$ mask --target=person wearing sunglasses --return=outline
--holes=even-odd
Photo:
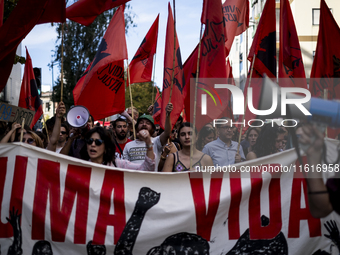
[[[60,152],[66,143],[68,136],[69,132],[69,128],[67,124],[68,123],[61,123],[60,132],[58,142],[56,148],[56,152],[59,153],[61,153]]]
[[[43,147],[43,143],[39,136],[32,131],[27,131],[25,135],[23,135],[23,137],[22,142],[25,143],[41,148],[45,148]]]
[[[132,163],[129,161],[118,158],[115,157],[115,144],[111,135],[102,127],[94,127],[85,135],[86,147],[82,147],[81,154],[81,158],[92,162],[109,166],[114,166],[120,168],[139,170],[149,171],[153,171],[155,167],[155,156],[152,147],[152,143],[150,135],[146,130],[140,130],[138,133],[139,139],[145,142],[148,149],[146,155],[144,162],[141,164]]]

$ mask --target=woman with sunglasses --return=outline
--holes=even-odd
[[[86,144],[81,151],[81,155],[82,159],[91,161],[95,163],[122,168],[138,170],[154,171],[155,165],[155,156],[153,150],[153,146],[151,140],[150,134],[145,130],[141,130],[138,134],[140,140],[145,141],[147,149],[147,151],[144,163],[140,164],[136,164],[126,160],[115,158],[115,144],[112,137],[110,135],[103,127],[95,127],[86,134],[85,138]]]
[[[213,164],[211,157],[209,155],[205,154],[200,151],[196,149],[197,136],[196,135],[196,130],[193,130],[191,123],[187,122],[183,122],[178,130],[179,138],[180,142],[182,146],[182,150],[178,151],[175,153],[170,154],[167,158],[165,162],[164,167],[162,172],[181,172],[190,170],[190,164],[192,164],[192,170],[196,170],[197,167],[201,168],[203,167],[212,166]],[[192,163],[191,161],[190,152],[191,142],[193,147],[193,152]]]
[[[24,132],[22,142],[25,143],[38,147],[43,148],[43,143],[39,136],[32,131],[28,130],[29,131]],[[1,141],[1,143],[7,143],[12,135],[16,130],[21,128],[21,125],[17,123],[14,122],[12,125],[12,128]],[[20,138],[19,136],[19,140],[20,142]]]

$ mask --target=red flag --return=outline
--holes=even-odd
[[[131,0],[79,0],[67,8],[66,9],[66,17],[71,20],[83,25],[88,26],[96,19],[96,17],[106,11],[116,7],[123,4]]]
[[[3,24],[4,12],[4,0],[0,0],[0,28]]]
[[[312,96],[324,98],[324,89],[327,89],[327,99],[331,100],[336,99],[340,99],[340,49],[338,43],[340,40],[340,30],[332,14],[324,0],[321,0],[319,29],[317,45],[314,59],[310,77],[310,89]],[[335,138],[340,131],[339,129],[334,129],[328,128],[328,137]]]
[[[133,84],[133,83],[150,82],[152,73],[153,65],[153,58],[156,51],[158,32],[159,14],[148,32],[143,40],[136,53],[129,65],[130,71],[130,83]]]
[[[169,2],[168,9],[168,17],[166,39],[164,59],[164,74],[163,79],[162,102],[162,109],[160,117],[160,126],[164,129],[165,124],[166,114],[165,108],[169,101],[171,88],[171,82],[173,71],[174,73],[174,79],[173,84],[171,101],[173,105],[173,110],[171,114],[171,123],[173,128],[184,106],[184,100],[186,96],[187,90],[187,86],[186,86],[183,72],[183,68],[179,44],[177,35],[176,38],[176,43],[175,64],[174,71],[173,68],[174,46],[174,22],[171,7]]]
[[[300,47],[294,21],[289,2],[288,0],[281,0],[280,5],[280,42],[279,61],[279,78],[287,78],[283,80],[279,80],[280,87],[301,87],[307,89],[307,85]]]
[[[118,113],[121,113],[125,108],[125,97],[124,74],[124,59],[128,58],[126,44],[125,33],[124,6],[121,6],[116,12],[112,19],[102,40],[92,64],[87,73],[79,97],[77,101],[77,105],[82,105],[86,107],[94,118],[96,120]]]
[[[74,103],[76,106],[80,95],[83,88],[84,83],[86,76],[90,69],[92,64],[92,62],[91,62],[86,69],[77,83],[73,90]]]
[[[153,123],[156,124],[160,124],[160,117],[162,102],[162,97],[161,99],[160,94],[158,88],[159,87],[156,87],[157,91],[155,98],[156,102],[154,103],[153,116],[152,116],[155,122]]]
[[[260,93],[262,87],[262,83],[261,79],[265,73],[269,78],[276,78],[276,29],[275,6],[275,0],[267,0],[261,16],[257,30],[247,59],[251,62],[255,56],[251,85],[253,92],[253,105],[255,109],[258,109]],[[250,112],[247,107],[245,120],[255,119],[256,117],[254,114]],[[246,99],[248,88],[250,72],[246,82],[245,92],[244,94]],[[252,63],[250,69],[252,69]]]
[[[197,94],[196,115],[196,122],[195,124],[199,130],[204,125],[214,119],[228,116],[229,118],[231,113],[228,109],[230,96],[228,89],[221,89],[218,91],[213,87],[217,80],[205,79],[203,78],[224,78],[223,82],[219,81],[218,83],[228,83],[227,78],[225,43],[224,17],[221,11],[222,8],[221,1],[217,0],[205,0],[204,4],[204,8],[202,17],[205,17],[206,28],[202,39],[201,48],[199,78]],[[186,80],[188,83],[190,79],[196,77],[197,62],[198,56],[198,47],[196,47],[194,51],[190,56],[184,65],[184,69]],[[185,104],[186,112],[191,108],[190,115],[185,116],[192,121],[193,116],[195,81],[190,82],[190,101],[187,97]],[[207,95],[207,114],[202,114],[201,104],[203,94]]]
[[[340,50],[339,46],[340,36],[340,30],[337,24],[324,0],[321,0],[319,29],[317,45],[314,59],[310,77],[311,77],[310,88],[312,96],[319,97],[323,95],[324,89],[328,90],[327,99],[340,99],[340,88],[339,79],[328,79],[331,78],[340,78]]]
[[[65,0],[48,0],[48,2],[44,11],[42,15],[37,24],[48,23],[53,22],[57,22],[62,23],[66,21],[66,4]]]
[[[239,35],[245,31],[249,26],[249,0],[226,0],[223,5],[222,10],[223,8],[223,16],[224,14],[226,40],[225,45],[227,52],[228,56],[235,36]]]
[[[32,61],[28,52],[27,47],[26,49],[26,60],[20,94],[18,106],[27,109],[31,110],[36,112],[33,119],[31,123],[31,128],[34,128],[33,127],[43,113],[41,100],[40,100],[37,86],[33,70]]]
[[[13,66],[16,50],[20,43],[33,28],[38,21],[42,14],[46,5],[48,0],[32,0],[28,1],[19,1],[17,5],[14,9],[9,17],[0,29],[0,92],[6,86],[8,78],[10,75]]]

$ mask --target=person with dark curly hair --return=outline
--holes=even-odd
[[[256,143],[256,141],[260,133],[260,128],[255,127],[251,127],[247,130],[245,139],[241,142],[241,146],[243,147],[244,154],[246,157],[248,153],[253,150],[253,148]]]
[[[274,124],[268,123],[262,128],[259,136],[256,141],[255,145],[253,147],[253,151],[249,152],[246,159],[249,160],[254,159],[272,154],[278,152],[279,152],[282,147],[282,143],[284,139],[285,134],[285,130],[281,129],[275,122]]]
[[[139,135],[139,139],[145,142],[148,149],[146,155],[144,162],[141,164],[136,164],[126,160],[120,159],[115,157],[115,144],[111,135],[102,127],[95,127],[87,132],[85,136],[86,146],[83,147],[81,151],[81,158],[95,163],[122,168],[138,170],[153,171],[155,167],[155,156],[152,148],[152,144],[149,132],[145,130],[140,130],[138,134]],[[151,150],[149,148],[151,144]]]

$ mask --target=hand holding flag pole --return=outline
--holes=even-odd
[[[23,118],[21,128],[20,142],[22,142],[23,138],[23,133],[25,121],[25,118]]]

